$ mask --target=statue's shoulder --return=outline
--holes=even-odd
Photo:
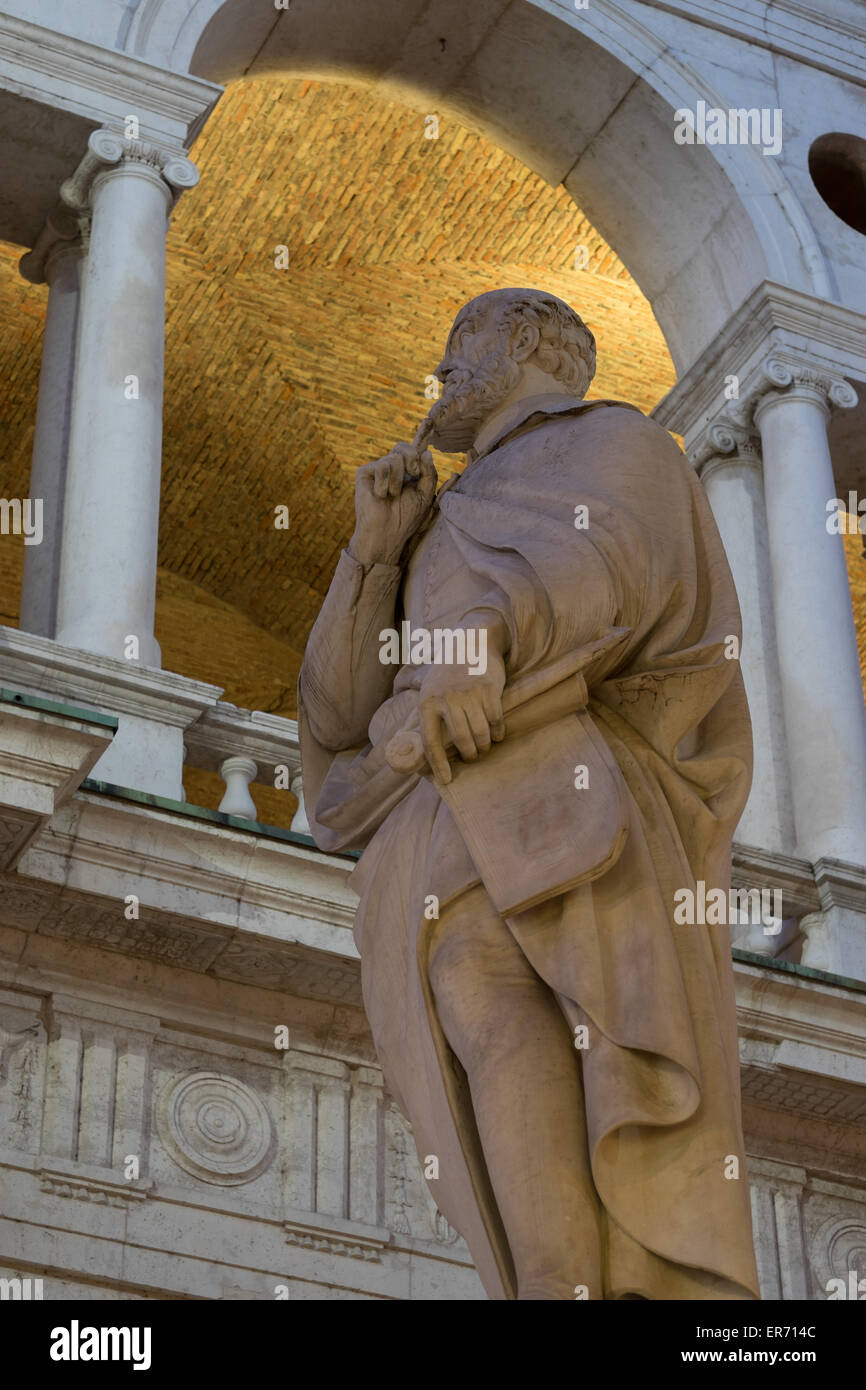
[[[601,399],[583,402],[572,412],[568,412],[563,418],[604,428],[616,429],[623,428],[633,432],[646,427],[653,431],[659,430],[659,426],[638,407],[628,402],[615,399]]]
[[[660,452],[668,458],[683,457],[680,448],[667,430],[633,404],[615,399],[584,402],[572,412],[564,413],[562,417],[563,423],[570,422],[576,433],[589,433],[597,437],[634,442],[639,441],[642,448],[652,453]]]

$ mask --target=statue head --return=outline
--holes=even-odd
[[[428,414],[429,443],[447,452],[469,451],[486,421],[505,404],[533,394],[554,393],[583,398],[595,372],[595,342],[592,334],[571,307],[555,296],[533,289],[504,289],[484,293],[468,303],[459,312],[450,331],[445,353],[434,373],[443,384],[443,393]]]

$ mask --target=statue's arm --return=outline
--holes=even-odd
[[[364,566],[347,550],[343,550],[334,577],[307,644],[300,674],[301,697],[310,729],[318,744],[335,752],[365,743],[369,723],[377,709],[391,695],[395,667],[379,661],[381,629],[394,627],[395,607],[401,576],[400,566],[380,563]]]
[[[335,752],[365,744],[370,720],[393,689],[394,666],[380,662],[380,630],[394,627],[395,604],[402,571],[399,563],[406,544],[428,514],[436,487],[436,471],[429,451],[419,456],[411,445],[400,443],[386,456],[357,469],[355,493],[356,526],[348,547],[342,554],[319,616],[308,641],[299,680],[299,695],[310,731],[320,746]]]

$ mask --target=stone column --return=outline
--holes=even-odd
[[[161,462],[166,228],[175,192],[198,182],[197,170],[185,156],[99,129],[90,136],[87,155],[60,191],[65,203],[80,213],[89,210],[91,225],[86,284],[79,330],[79,370],[74,386],[64,519],[57,638],[63,644],[153,666],[160,665],[160,651],[153,634]]]
[[[772,576],[784,716],[790,760],[797,853],[813,862],[825,856],[861,864],[866,856],[866,714],[852,607],[842,538],[828,530],[828,504],[837,495],[826,429],[830,404],[848,408],[856,404],[856,394],[845,380],[829,380],[807,365],[771,359],[763,367],[764,389],[758,391],[753,415],[761,434],[767,507],[767,539]]]
[[[744,844],[792,854],[795,844],[783,719],[770,567],[766,546],[767,526],[759,438],[721,415],[711,425],[693,459],[710,502],[735,582],[742,616],[742,642],[741,663],[753,728],[754,766],[751,793],[734,838]]]
[[[34,248],[18,262],[22,275],[33,284],[47,283],[49,288],[44,329],[29,492],[30,498],[42,505],[42,543],[24,546],[20,618],[20,629],[53,639],[55,632],[60,568],[63,507],[85,246],[77,219],[62,208],[50,216]]]

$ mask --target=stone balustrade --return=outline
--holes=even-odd
[[[219,809],[240,819],[257,820],[254,797],[248,789],[251,783],[285,786],[299,801],[291,826],[294,832],[309,835],[302,793],[300,757],[296,721],[258,711],[244,710],[221,700],[221,688],[162,670],[68,647],[46,638],[8,628],[0,628],[0,661],[4,684],[25,694],[99,712],[116,720],[117,731],[89,775],[95,781],[181,803],[185,800],[182,777],[183,765],[221,774],[228,788]]]
[[[249,785],[257,783],[287,787],[299,801],[290,829],[302,834],[310,834],[303,799],[300,754],[296,721],[260,711],[249,711],[221,701],[205,713],[187,732],[184,746],[186,763],[199,769],[218,772],[226,784],[226,793],[218,808],[225,813],[253,820],[257,819],[255,800]]]

